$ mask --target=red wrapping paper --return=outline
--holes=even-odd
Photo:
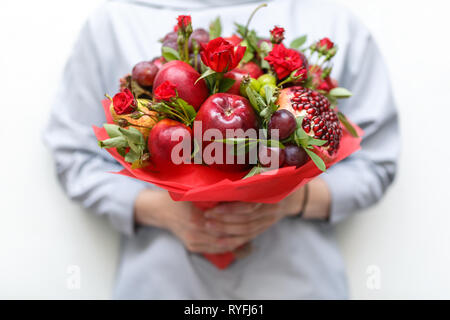
[[[191,201],[198,207],[205,210],[214,207],[217,203],[234,201],[264,203],[277,203],[296,190],[318,176],[322,173],[311,160],[300,168],[286,167],[260,174],[243,180],[247,172],[233,173],[220,171],[211,167],[195,164],[182,164],[172,170],[160,171],[152,165],[141,169],[131,169],[131,164],[125,162],[115,149],[106,149],[124,168],[120,174],[156,185],[168,191],[172,199],[176,201]],[[339,150],[333,158],[326,162],[327,168],[349,156],[360,148],[361,138],[354,138],[345,129]],[[221,254],[203,254],[208,260],[220,269],[226,268],[236,259],[232,252]],[[105,129],[93,126],[94,132],[98,140],[104,140],[109,138]],[[109,111],[110,100],[103,100],[103,105],[108,123],[114,123]],[[354,125],[360,137],[364,133],[360,128]]]

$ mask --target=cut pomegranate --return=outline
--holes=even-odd
[[[304,116],[302,126],[305,132],[310,136],[317,139],[325,140],[327,142],[321,148],[327,151],[330,156],[334,155],[338,149],[342,135],[342,129],[338,118],[337,111],[331,107],[329,100],[323,95],[310,89],[298,86],[282,89],[277,104],[281,109],[285,109],[293,113],[295,117]]]

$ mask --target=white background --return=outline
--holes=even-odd
[[[59,187],[53,173],[52,161],[40,138],[54,90],[79,29],[87,16],[101,1],[97,0],[20,0],[1,0],[0,5],[0,134],[3,151],[0,158],[0,290],[0,298],[109,298],[114,278],[115,267],[118,257],[118,237],[104,221],[95,217],[67,199]],[[390,69],[401,116],[403,148],[399,174],[395,184],[381,203],[339,226],[339,240],[347,262],[352,298],[450,298],[450,261],[449,158],[450,154],[449,133],[450,106],[448,93],[450,89],[449,37],[450,23],[448,1],[378,0],[337,0],[353,10],[372,30],[385,56]],[[67,289],[70,265],[80,266],[82,287],[78,290]]]

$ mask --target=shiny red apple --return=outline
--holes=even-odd
[[[240,70],[246,73],[248,73],[250,77],[256,79],[260,77],[263,73],[262,69],[254,62],[250,61],[251,62],[246,63],[239,67]]]
[[[205,138],[205,133],[211,129],[217,129],[222,135],[222,139],[227,138],[227,129],[242,129],[244,132],[250,129],[254,129],[256,134],[258,127],[258,123],[256,115],[252,107],[247,99],[241,96],[225,93],[219,93],[211,96],[204,102],[198,112],[195,120],[201,122],[202,128],[202,137]],[[226,154],[232,146],[218,142],[202,141],[203,148],[212,143],[225,150],[223,155],[222,164],[214,163],[211,165],[224,171],[241,171],[248,168],[248,158],[245,164],[238,164],[235,156],[234,163],[229,164],[225,163],[226,158]],[[196,132],[196,137],[200,135]]]
[[[227,93],[238,95],[240,95],[240,88],[243,77],[249,74],[244,71],[240,69],[236,68],[228,72],[223,77],[228,78],[236,81],[234,83],[228,91],[227,89]]]
[[[155,124],[150,133],[148,141],[148,147],[151,157],[151,161],[158,169],[162,169],[176,165],[185,162],[189,162],[191,154],[189,151],[185,155],[180,148],[180,152],[175,152],[175,156],[177,159],[172,159],[172,150],[184,140],[191,148],[192,136],[192,130],[185,125],[177,121],[169,119],[163,119]]]
[[[163,65],[154,79],[153,90],[167,80],[176,85],[179,97],[181,98],[190,104],[197,110],[207,98],[209,94],[205,81],[202,79],[195,84],[200,75],[193,67],[186,63],[178,60],[173,60]]]

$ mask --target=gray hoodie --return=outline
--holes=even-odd
[[[394,178],[399,147],[397,115],[386,68],[376,44],[367,29],[345,9],[331,3],[319,0],[287,0],[269,1],[269,7],[259,12],[251,25],[262,35],[275,25],[286,27],[288,41],[302,34],[308,34],[311,41],[327,36],[336,42],[340,49],[336,57],[333,75],[341,84],[354,92],[353,98],[340,104],[340,108],[365,131],[362,150],[332,168],[322,176],[328,184],[332,197],[331,219],[326,222],[285,219],[254,240],[252,254],[235,262],[226,270],[220,271],[201,256],[189,253],[178,239],[167,231],[154,228],[134,228],[133,207],[136,194],[150,185],[108,172],[122,169],[105,151],[98,148],[91,126],[104,124],[105,118],[100,103],[104,94],[117,92],[119,78],[130,71],[135,63],[160,55],[160,46],[157,40],[172,29],[177,15],[182,13],[191,14],[195,26],[206,27],[213,18],[221,14],[225,34],[232,34],[234,21],[244,23],[258,1],[173,1],[131,0],[107,2],[92,14],[84,26],[67,65],[56,96],[49,124],[45,132],[45,139],[54,156],[58,177],[67,195],[99,215],[106,216],[117,230],[122,233],[122,251],[114,294],[114,298],[160,299],[166,298],[221,299],[231,298],[254,299],[285,298],[289,299],[344,298],[348,296],[344,265],[335,240],[334,225],[357,211],[373,204],[380,199]]]

